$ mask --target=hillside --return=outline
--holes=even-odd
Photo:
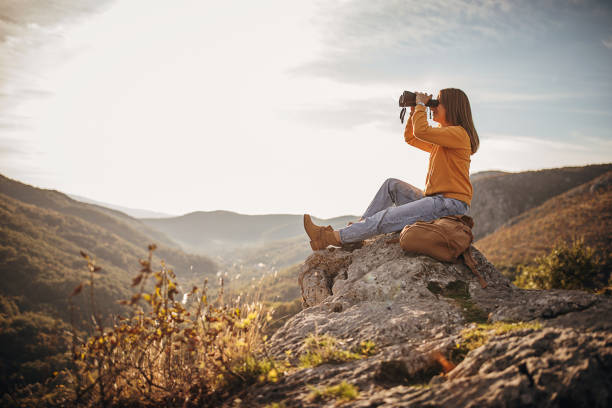
[[[54,210],[66,215],[75,216],[87,222],[105,226],[105,228],[133,243],[142,242],[143,237],[152,238],[158,243],[171,247],[179,246],[163,234],[149,227],[144,223],[119,211],[97,205],[85,203],[72,199],[67,195],[55,190],[40,189],[0,175],[0,193],[25,203],[35,205],[47,209]]]
[[[470,213],[476,223],[473,229],[476,241],[493,232],[511,219],[530,209],[537,207],[553,197],[589,181],[611,170],[612,164],[603,164],[578,167],[568,167],[516,173],[487,172],[475,174],[472,179],[474,193]]]
[[[492,263],[499,267],[509,267],[522,263],[530,263],[534,257],[547,253],[557,241],[570,241],[574,238],[583,237],[586,244],[597,249],[599,254],[609,254],[612,247],[612,170],[567,192],[554,197],[514,218],[493,233],[474,243],[487,257]]]
[[[471,183],[473,183],[480,180],[485,178],[511,174],[511,173],[500,171],[482,171],[470,175],[470,179]]]
[[[114,210],[127,215],[134,218],[162,218],[171,217],[175,216],[175,215],[158,212],[144,209],[139,209],[127,207],[99,201],[95,200],[85,197],[77,195],[72,194],[68,194],[69,197],[77,201],[82,202],[104,208]]]
[[[188,250],[200,253],[212,253],[220,249],[237,248],[245,246],[254,246],[265,243],[301,237],[306,241],[306,237],[303,230],[302,215],[281,214],[259,215],[247,215],[226,211],[213,211],[211,212],[195,212],[178,217],[154,219],[149,218],[141,220],[151,227],[162,232]],[[330,224],[336,228],[359,217],[349,216],[344,216],[325,220],[314,218],[315,222],[323,224]]]
[[[159,241],[160,233],[150,235],[143,233],[151,229],[144,224],[137,230],[131,225],[138,225],[139,221],[116,212],[111,215],[95,206],[77,202],[59,192],[35,188],[4,177],[0,175],[0,274],[3,284],[0,290],[0,295],[18,297],[20,310],[41,311],[68,320],[67,297],[78,283],[87,279],[86,263],[79,255],[80,250],[90,253],[103,268],[96,284],[96,297],[102,310],[107,313],[117,313],[120,309],[116,303],[117,299],[126,298],[131,292],[130,282],[138,269],[138,259],[146,257],[148,243],[157,243],[160,248],[155,254],[175,270],[181,281],[192,279],[202,280],[204,276],[210,276],[216,271],[217,265],[206,257],[187,254],[180,250],[163,244],[171,241],[167,239]]]

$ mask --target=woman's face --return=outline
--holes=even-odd
[[[443,104],[439,103],[437,107],[432,108],[433,114],[433,120],[443,126],[447,126],[446,117],[446,110]],[[440,98],[440,94],[438,94],[437,99],[439,102]]]

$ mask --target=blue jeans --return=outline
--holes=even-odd
[[[468,211],[470,206],[459,200],[445,197],[441,194],[430,196],[424,196],[422,191],[411,185],[397,179],[390,178],[385,181],[363,215],[363,220],[339,230],[341,241],[345,243],[357,242],[379,234],[401,231],[404,226],[412,224],[418,221],[429,221],[449,215],[465,215]]]

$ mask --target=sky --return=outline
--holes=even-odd
[[[26,183],[118,205],[179,215],[194,211],[228,210],[246,214],[307,213],[326,218],[347,214],[361,215],[385,178],[395,177],[424,189],[428,155],[404,143],[397,98],[405,90],[437,93],[441,88],[458,87],[467,93],[482,147],[472,158],[471,173],[488,170],[519,171],[612,162],[612,5],[609,1],[579,0],[506,1],[484,0],[373,1],[369,0],[315,1],[95,0],[2,0],[0,7],[0,173]]]

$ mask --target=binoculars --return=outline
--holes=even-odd
[[[399,101],[399,107],[408,107],[416,105],[416,93],[408,91],[404,91],[402,95],[400,96]],[[439,101],[435,99],[430,99],[426,104],[426,106],[431,107],[438,107]]]
[[[403,124],[406,111],[406,107],[416,106],[416,93],[408,91],[404,91],[402,95],[400,96],[399,101],[399,106],[403,108],[400,113],[400,118],[401,122]],[[430,99],[425,105],[430,108],[439,106],[439,101],[435,99]]]

